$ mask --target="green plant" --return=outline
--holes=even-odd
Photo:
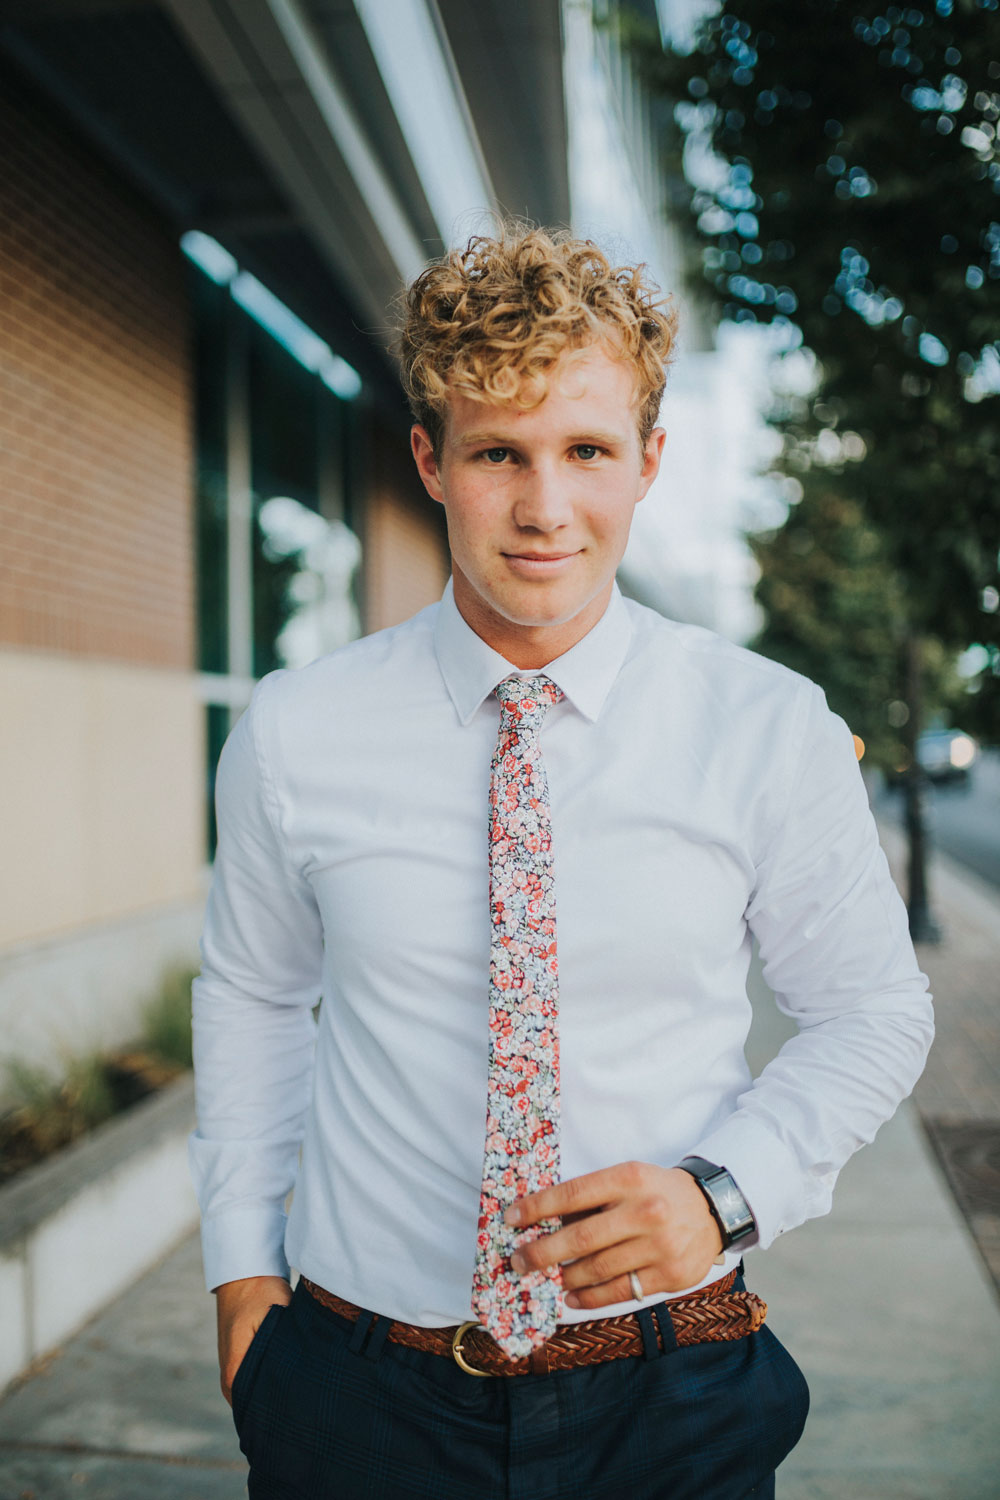
[[[96,1052],[66,1060],[64,1077],[58,1080],[42,1069],[16,1060],[7,1065],[8,1079],[16,1105],[0,1123],[0,1167],[6,1176],[68,1144],[112,1115],[118,1106],[105,1058]]]
[[[104,1121],[169,1082],[192,1064],[191,1012],[190,995],[193,970],[177,966],[166,973],[160,987],[143,1009],[142,1035],[133,1048],[64,1056],[62,1078],[22,1060],[10,1060],[6,1065],[8,1088],[14,1104],[0,1120],[0,1182],[69,1144]]]
[[[100,1054],[90,1053],[69,1061],[61,1091],[75,1136],[93,1128],[112,1115],[116,1109],[115,1095],[109,1078],[106,1058]]]
[[[166,973],[159,990],[145,1006],[143,1012],[143,1027],[140,1045],[160,1060],[185,1068],[192,1067],[191,985],[195,972],[187,967],[176,967]]]

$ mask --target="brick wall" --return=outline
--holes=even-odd
[[[19,81],[3,76],[0,91],[0,397],[0,643],[184,669],[194,662],[191,411],[186,280],[176,234]]]
[[[425,496],[409,451],[396,435],[376,426],[372,434],[371,465],[363,524],[365,624],[366,632],[397,624],[439,598],[451,570],[442,510]]]

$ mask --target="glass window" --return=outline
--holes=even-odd
[[[228,292],[191,269],[194,321],[194,350],[196,462],[195,467],[196,505],[195,531],[198,664],[202,672],[224,673],[228,671],[227,617],[228,603],[227,553],[228,541],[226,472],[226,339]]]
[[[359,408],[340,398],[236,303],[227,287],[193,272],[196,439],[196,568],[200,681],[206,708],[206,841],[210,859],[215,851],[214,783],[217,760],[229,729],[248,699],[252,681],[279,666],[301,666],[361,633],[356,593],[361,547],[349,523]],[[250,478],[250,512],[230,487],[229,464]]]
[[[206,748],[206,774],[205,831],[207,858],[209,862],[213,859],[217,845],[217,830],[215,810],[215,783],[218,760],[231,726],[231,711],[227,706],[209,703],[205,706],[206,726],[205,740]]]

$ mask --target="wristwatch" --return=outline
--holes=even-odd
[[[724,1167],[697,1156],[688,1156],[678,1163],[678,1167],[692,1175],[704,1194],[710,1210],[720,1229],[724,1249],[738,1243],[756,1230],[757,1226],[750,1207],[729,1171]]]

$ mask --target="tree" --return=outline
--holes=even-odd
[[[857,502],[837,491],[822,474],[808,474],[802,495],[780,527],[748,537],[761,573],[754,592],[766,621],[753,643],[755,649],[823,684],[829,704],[864,742],[866,762],[895,773],[906,763],[905,706],[897,698],[901,685],[906,596],[901,579],[889,564],[880,533],[866,521]],[[929,708],[946,712],[964,700],[964,685],[956,673],[950,655],[936,643],[930,643],[925,666],[925,686]]]
[[[787,522],[776,530],[749,538],[761,574],[755,594],[766,621],[754,644],[755,649],[822,683],[831,707],[865,743],[867,760],[888,769],[899,765],[905,752],[897,728],[887,720],[885,706],[898,692],[903,603],[902,585],[887,562],[879,533],[866,523],[855,500],[841,496],[818,476],[808,480],[801,500],[791,509]]]
[[[723,318],[778,325],[789,349],[804,340],[820,361],[817,386],[782,414],[783,468],[804,478],[819,471],[829,490],[857,506],[899,584],[911,740],[919,730],[922,668],[928,638],[958,649],[975,640],[994,653],[1000,642],[998,552],[1000,541],[1000,149],[1000,0],[927,0],[911,6],[889,6],[856,0],[728,0],[698,27],[692,51],[643,49],[647,77],[677,103],[664,142],[679,223],[688,225],[699,277]],[[1000,738],[1000,676],[985,683],[978,716]],[[918,776],[915,765],[909,799],[915,844],[920,844]],[[910,925],[921,928],[922,869],[915,870]]]

